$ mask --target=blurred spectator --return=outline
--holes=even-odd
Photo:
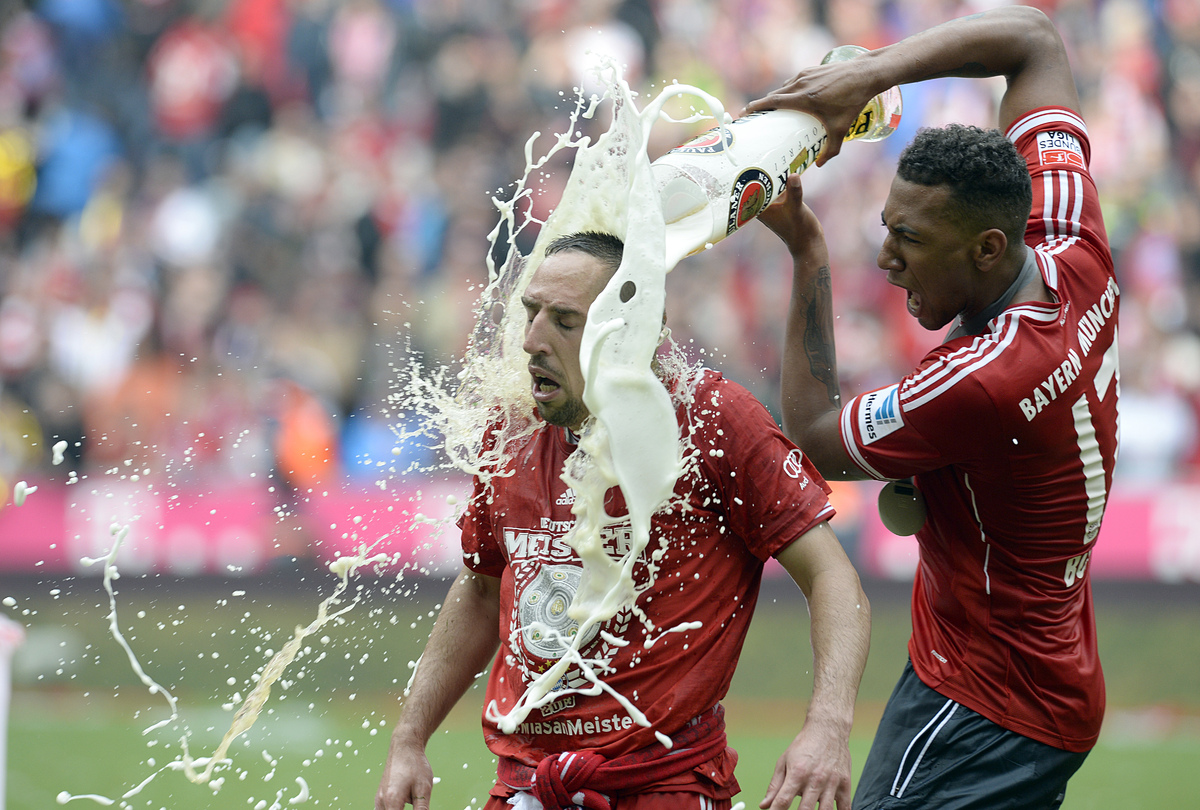
[[[237,84],[237,64],[228,33],[198,17],[186,17],[173,25],[157,40],[148,56],[145,69],[153,121],[161,138],[185,157],[192,179],[197,179],[212,168],[207,154],[222,108]]]
[[[0,130],[0,234],[8,233],[20,218],[33,194],[36,186],[36,178],[34,146],[30,138],[23,129],[15,127]]]
[[[101,117],[82,109],[57,105],[44,111],[39,128],[36,188],[28,206],[30,212],[46,219],[63,220],[80,213],[100,185],[106,171],[121,153],[115,129]]]

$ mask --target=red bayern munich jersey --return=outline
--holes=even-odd
[[[653,516],[649,545],[633,572],[638,589],[646,586],[648,556],[663,550],[655,585],[638,596],[637,606],[656,627],[652,632],[630,609],[622,610],[581,645],[580,652],[608,686],[631,701],[652,723],[651,729],[636,725],[617,699],[606,693],[585,696],[576,690],[592,686],[574,666],[564,677],[559,697],[543,709],[534,709],[513,735],[504,735],[484,714],[484,738],[493,753],[533,765],[549,754],[590,748],[610,759],[656,743],[655,731],[671,736],[725,696],[757,598],[764,561],[833,513],[825,482],[751,393],[715,372],[704,370],[688,405],[678,405],[677,418],[697,451],[674,490],[689,506]],[[509,712],[533,678],[562,656],[554,631],[569,635],[573,632],[563,613],[578,583],[581,561],[562,538],[573,524],[574,493],[560,477],[565,459],[575,450],[562,429],[543,424],[506,466],[515,475],[492,478],[490,492],[478,485],[461,523],[464,563],[474,571],[501,578],[500,645],[487,686],[486,702],[495,701],[500,712]],[[630,548],[630,525],[627,516],[603,537],[611,557],[620,557]],[[619,488],[609,490],[605,509],[614,517],[628,515]],[[680,632],[664,632],[693,621],[702,625]]]
[[[1098,738],[1105,702],[1103,677],[1097,651],[1088,562],[1106,505],[1118,443],[1117,287],[1096,188],[1087,170],[1091,149],[1083,119],[1065,108],[1041,108],[1025,114],[1006,133],[1026,159],[1032,178],[1033,204],[1025,238],[1057,303],[1023,303],[1009,307],[990,322],[983,334],[951,339],[928,354],[917,369],[898,384],[857,396],[842,409],[842,441],[863,472],[883,480],[913,476],[927,503],[928,519],[917,535],[920,553],[912,600],[913,630],[908,649],[916,672],[925,684],[1010,730],[1067,751],[1087,752]]]

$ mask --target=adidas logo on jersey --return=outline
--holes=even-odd
[[[568,488],[556,501],[556,505],[567,505],[565,506],[573,505],[576,499],[575,493],[572,488]]]

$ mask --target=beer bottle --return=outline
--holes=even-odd
[[[788,174],[805,171],[822,151],[827,135],[819,119],[806,113],[781,109],[754,113],[709,130],[679,146],[653,162],[651,168],[659,193],[666,224],[666,267],[671,268],[683,257],[697,253],[737,230],[762,212],[784,189]],[[903,106],[899,87],[893,87],[872,98],[844,139],[875,141],[890,135],[898,126]],[[855,58],[868,50],[857,46],[840,46],[827,54],[821,64]]]

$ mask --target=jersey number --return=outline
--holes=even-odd
[[[1072,406],[1080,459],[1083,466],[1085,492],[1087,496],[1087,522],[1083,541],[1085,545],[1093,542],[1098,534],[1106,503],[1105,472],[1088,396],[1085,392]],[[1093,379],[1097,400],[1102,402],[1111,389],[1115,396],[1119,394],[1119,366],[1117,336],[1114,328],[1112,343],[1103,355],[1100,367]],[[1064,578],[1065,585],[1070,586],[1082,577],[1091,551],[1068,560]]]

